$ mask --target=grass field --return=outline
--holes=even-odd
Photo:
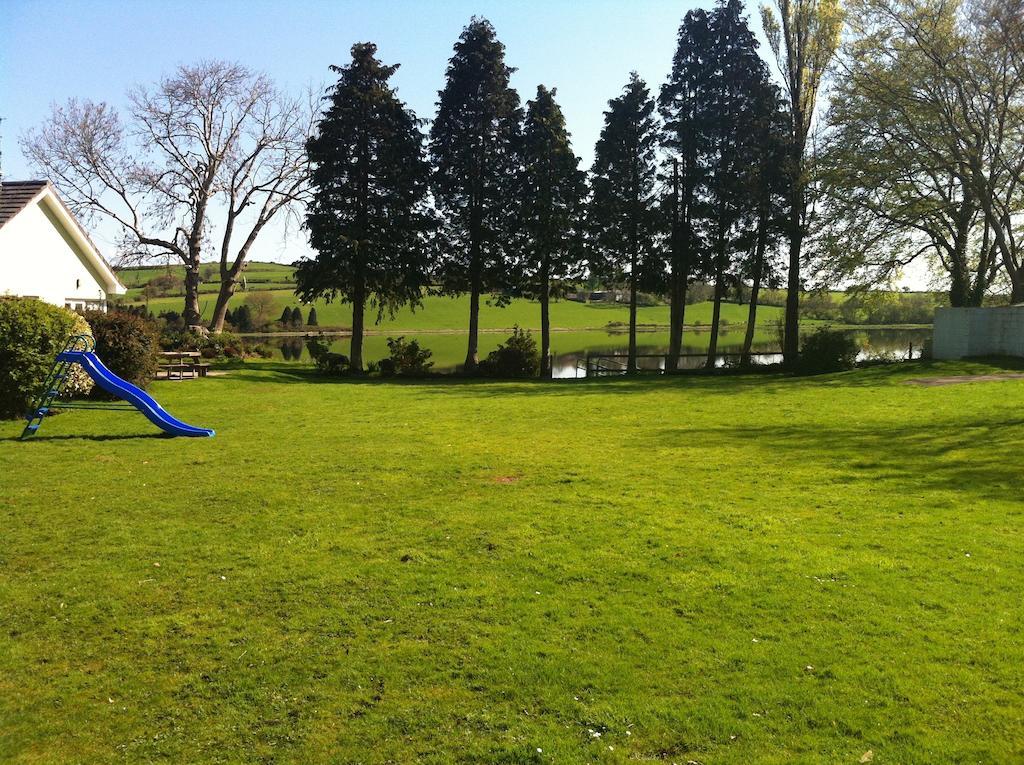
[[[418,309],[403,309],[394,318],[385,316],[380,324],[374,324],[375,315],[368,316],[370,331],[464,331],[468,325],[469,297],[464,295],[453,298],[433,295],[426,297]],[[294,294],[293,268],[281,264],[252,262],[245,270],[250,292],[269,291],[275,300],[268,314],[270,321],[279,318],[285,307],[299,307],[300,303]],[[628,323],[628,307],[624,305],[584,304],[563,300],[552,304],[552,327],[566,329],[599,329],[612,322]],[[514,299],[508,306],[498,307],[485,297],[481,303],[480,327],[484,330],[510,328],[515,325],[536,329],[540,326],[539,303],[530,300]],[[166,266],[149,266],[120,271],[119,276],[129,289],[128,302],[134,305],[144,304],[140,289],[148,280],[168,272]],[[346,328],[351,326],[351,306],[336,301],[330,303],[315,301],[319,326],[326,328]],[[209,280],[203,283],[200,307],[203,318],[208,321],[213,313],[219,281],[219,276],[211,275]],[[669,321],[669,309],[666,304],[638,309],[638,323],[666,326]],[[687,306],[687,324],[711,325],[712,303],[704,302]],[[182,296],[166,296],[149,300],[148,305],[153,313],[183,310]],[[748,307],[727,301],[722,307],[722,320],[727,323],[746,324]],[[757,323],[768,325],[782,318],[782,308],[761,305]],[[238,292],[232,301],[231,306],[242,305],[247,292]],[[184,273],[182,266],[172,266],[169,271],[180,278]],[[308,307],[302,306],[302,314],[308,316]]]
[[[198,382],[153,384],[152,392],[175,416],[218,430],[214,440],[165,439],[137,414],[77,411],[48,420],[34,442],[18,443],[19,422],[0,425],[0,761],[14,763],[128,762],[333,763],[1002,763],[1024,761],[1024,608],[1020,445],[1024,437],[1024,380],[923,387],[902,384],[907,377],[994,370],[984,365],[918,363],[801,380],[780,377],[650,378],[540,384],[442,380],[403,384],[324,382],[303,367],[258,363]]]
[[[393,318],[385,316],[381,324],[374,324],[375,314],[368,317],[368,330],[390,332],[397,330],[418,331],[463,331],[468,327],[469,297],[428,296],[415,311],[405,307]],[[628,323],[628,305],[585,304],[563,300],[551,305],[552,327],[567,329],[601,329],[611,322]],[[498,307],[485,301],[481,302],[480,328],[484,330],[510,328],[515,325],[536,329],[540,327],[540,310],[538,302],[515,298],[508,306]],[[315,303],[320,327],[351,327],[351,305],[318,301]],[[667,305],[638,308],[638,323],[666,326],[669,321],[669,309]],[[275,321],[286,307],[299,307],[299,302],[290,290],[273,290],[274,304],[268,315]],[[687,306],[687,324],[711,325],[712,303],[704,302]],[[748,306],[725,302],[722,307],[722,321],[746,324]],[[182,311],[182,297],[164,297],[150,300],[149,305],[151,312],[157,313],[168,310]],[[782,308],[761,305],[758,311],[758,324],[770,324],[782,317]],[[203,316],[206,320],[212,315],[216,297],[204,295],[200,301]],[[245,294],[238,294],[232,305],[241,305]],[[302,307],[303,317],[308,316],[308,308]]]
[[[244,274],[247,284],[260,288],[264,285],[272,285],[282,287],[289,284],[294,284],[294,269],[289,265],[274,263],[249,261],[245,269]],[[128,268],[118,270],[118,276],[121,281],[130,291],[130,296],[135,297],[140,289],[151,279],[170,273],[180,279],[184,279],[185,271],[182,265],[165,266],[161,265]],[[215,264],[205,264],[200,268],[203,279],[201,289],[216,292],[219,287],[219,266]]]

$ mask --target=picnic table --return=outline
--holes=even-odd
[[[162,361],[158,369],[165,373],[168,380],[194,379],[196,377],[205,377],[210,365],[199,362],[200,353],[192,351],[164,351],[159,354]]]

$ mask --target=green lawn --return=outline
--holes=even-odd
[[[983,365],[913,364],[800,380],[775,377],[618,379],[548,384],[440,380],[405,384],[324,382],[303,367],[254,363],[220,378],[152,385],[152,393],[177,417],[218,430],[214,440],[162,439],[140,415],[79,410],[48,420],[35,441],[17,443],[20,423],[0,423],[0,759],[14,763],[543,763],[858,763],[956,763],[1024,761],[1022,468],[1024,380],[929,387],[902,385],[904,377],[992,370]]]
[[[469,296],[450,297],[428,296],[415,311],[405,307],[393,319],[386,316],[380,324],[372,324],[377,316],[370,315],[368,329],[389,332],[397,330],[418,331],[426,330],[465,331],[468,325],[469,313]],[[551,305],[552,327],[567,329],[586,329],[601,328],[612,322],[628,323],[628,305],[585,304],[563,300]],[[538,302],[515,298],[508,306],[498,307],[486,301],[481,302],[480,328],[484,330],[505,329],[517,325],[538,330],[540,324],[540,308]],[[351,327],[351,305],[318,301],[315,305],[321,327]],[[665,305],[638,308],[638,323],[666,326],[669,322],[669,307]],[[710,325],[713,305],[709,301],[687,306],[686,323]],[[269,314],[276,321],[286,306],[296,307],[300,304],[291,290],[270,290],[275,302]],[[722,321],[746,324],[748,307],[731,302],[722,305]],[[179,297],[151,299],[149,305],[152,312],[157,313],[168,310],[182,311],[183,299]],[[781,307],[761,306],[758,311],[758,324],[768,324],[776,321],[784,315]],[[200,300],[202,315],[208,320],[214,309],[215,295],[203,295]],[[233,298],[233,305],[241,305],[245,298],[244,292]],[[303,307],[303,317],[308,316],[308,308]]]

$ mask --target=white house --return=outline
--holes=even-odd
[[[0,181],[0,296],[34,297],[50,303],[77,310],[104,309],[108,295],[123,295],[126,290],[84,230],[48,181]]]

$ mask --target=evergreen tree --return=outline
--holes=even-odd
[[[706,99],[713,73],[711,65],[711,32],[707,13],[700,8],[687,13],[679,29],[671,73],[660,94],[659,109],[663,122],[662,144],[669,154],[668,174],[671,192],[664,208],[668,214],[670,323],[669,350],[666,366],[670,370],[678,368],[685,322],[686,297],[689,278],[697,273],[700,266],[700,203],[698,191],[703,180],[703,166],[700,161],[703,151],[700,120],[708,118],[704,110],[698,108]]]
[[[237,330],[243,332],[252,331],[253,325],[250,307],[246,303],[236,308],[234,315],[234,324]]]
[[[306,324],[307,326],[314,327],[318,326],[318,319],[316,311],[315,306],[311,306],[309,312]]]
[[[283,310],[280,318],[278,322],[284,326],[287,326],[291,324],[291,306],[286,306]]]
[[[655,105],[643,80],[633,71],[622,95],[609,101],[609,108],[604,114],[604,124],[596,148],[591,181],[591,202],[588,214],[594,259],[592,267],[605,273],[619,275],[628,273],[630,300],[628,372],[637,371],[636,324],[637,294],[641,264],[650,260],[654,249],[657,226],[654,188],[656,177],[655,151],[657,142],[656,126],[653,115]]]
[[[769,82],[767,69],[757,52],[757,43],[742,14],[742,0],[725,0],[718,4],[709,17],[711,53],[708,63],[713,69],[710,86],[697,108],[710,117],[699,121],[703,139],[704,190],[707,208],[707,233],[711,247],[711,261],[715,287],[713,312],[707,364],[710,368],[715,362],[720,324],[721,305],[733,257],[740,249],[742,233],[741,227],[756,204],[752,199],[752,187],[749,181],[750,170],[758,163],[758,147],[755,134],[751,127],[756,121],[759,103]]]
[[[523,268],[528,289],[538,297],[541,310],[541,378],[551,378],[549,301],[553,290],[557,291],[565,280],[581,276],[582,257],[578,225],[585,188],[584,173],[578,169],[578,159],[573,153],[561,108],[554,99],[555,90],[539,85],[535,99],[528,102],[522,144],[522,169],[519,185],[520,201],[520,229],[524,247]]]
[[[300,306],[297,306],[292,309],[290,324],[293,328],[301,328],[303,325],[303,318]]]
[[[765,281],[774,275],[775,268],[770,257],[781,234],[786,230],[791,179],[786,170],[786,153],[788,149],[788,117],[782,105],[778,89],[765,80],[755,103],[751,131],[753,158],[746,175],[753,228],[740,238],[740,249],[751,254],[743,266],[742,276],[751,280],[747,325],[742,352],[742,364],[750,364],[760,290]]]
[[[474,17],[461,35],[447,69],[445,88],[439,93],[438,112],[430,132],[430,146],[435,166],[433,181],[434,199],[444,219],[445,256],[438,270],[443,289],[450,294],[470,293],[469,337],[464,371],[474,372],[478,363],[479,298],[484,291],[501,292],[509,287],[512,257],[511,234],[514,210],[513,186],[509,181],[517,175],[519,130],[522,114],[518,94],[508,84],[513,69],[505,64],[504,45],[497,40],[494,28],[487,20]]]
[[[304,302],[337,297],[352,304],[352,331],[350,361],[352,369],[361,371],[365,311],[368,304],[377,309],[377,320],[407,303],[418,304],[424,287],[428,284],[428,233],[433,224],[427,204],[429,173],[419,121],[387,83],[399,65],[383,65],[375,56],[377,46],[368,42],[352,46],[352,62],[346,67],[331,67],[340,77],[325,99],[329,103],[318,124],[318,133],[307,144],[314,195],[306,213],[311,243],[318,253],[314,260],[304,259],[296,269],[297,293]]]

